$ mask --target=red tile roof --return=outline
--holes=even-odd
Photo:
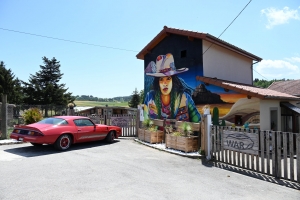
[[[250,97],[256,97],[262,99],[271,99],[290,100],[300,100],[300,97],[298,97],[288,94],[269,89],[261,88],[250,85],[232,82],[224,80],[222,80],[214,78],[197,76],[196,79],[205,83],[206,84],[210,84],[218,86],[228,90],[231,90],[239,93],[248,95]]]
[[[272,83],[268,88],[279,92],[283,92],[294,96],[300,96],[300,80],[288,80],[286,81],[277,81]]]
[[[181,29],[171,28],[164,26],[163,30],[153,39],[136,55],[137,58],[143,60],[145,55],[150,52],[154,47],[166,37],[170,34],[174,34],[179,35],[186,36],[191,40],[195,39],[193,38],[205,40],[212,43],[216,45],[218,45],[235,52],[247,57],[251,58],[251,59],[256,61],[260,61],[263,59],[259,57],[246,51],[226,42],[223,40],[219,39],[216,37],[207,33],[198,32],[186,30]]]

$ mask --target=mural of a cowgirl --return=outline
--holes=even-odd
[[[186,84],[183,79],[177,76],[177,74],[187,72],[188,68],[175,69],[175,65],[173,55],[169,53],[165,55],[159,55],[156,60],[156,64],[152,61],[151,61],[145,71],[146,75],[145,79],[146,81],[145,92],[146,94],[144,104],[144,116],[153,119],[175,119],[178,121],[183,121],[198,122],[201,120],[201,116],[194,103],[191,97],[193,89]],[[150,87],[150,91],[146,92],[148,91]]]

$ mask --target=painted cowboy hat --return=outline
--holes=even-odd
[[[159,77],[171,76],[188,71],[188,68],[184,68],[178,69],[175,68],[174,59],[172,54],[169,53],[165,55],[159,55],[156,60],[156,65],[152,60],[148,65],[146,69],[145,68],[146,75],[150,76]]]

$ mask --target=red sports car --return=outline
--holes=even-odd
[[[46,118],[36,123],[31,124],[27,125],[17,125],[14,129],[10,136],[10,138],[26,142],[30,142],[32,145],[37,146],[44,144],[54,144],[54,147],[59,150],[65,150],[69,148],[71,144],[105,139],[107,142],[111,143],[122,134],[121,128],[116,126],[111,126],[99,124],[95,124],[91,119],[87,117],[75,116],[54,116],[56,117]]]

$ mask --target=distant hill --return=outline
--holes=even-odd
[[[101,106],[99,107],[103,106],[107,106],[112,107],[112,106],[125,107],[129,107],[128,104],[128,102],[117,102],[119,101],[112,102],[108,102],[92,101],[79,101],[75,100],[74,102],[77,108],[78,107],[90,107]]]
[[[82,96],[77,95],[76,97],[76,101],[91,101],[108,102],[126,102],[130,101],[131,97],[132,96],[123,96],[111,98],[107,98],[95,97],[91,95],[80,95]]]
[[[114,97],[113,99],[117,101],[121,101],[122,100],[127,102],[130,101],[132,96],[122,96],[120,97]]]

